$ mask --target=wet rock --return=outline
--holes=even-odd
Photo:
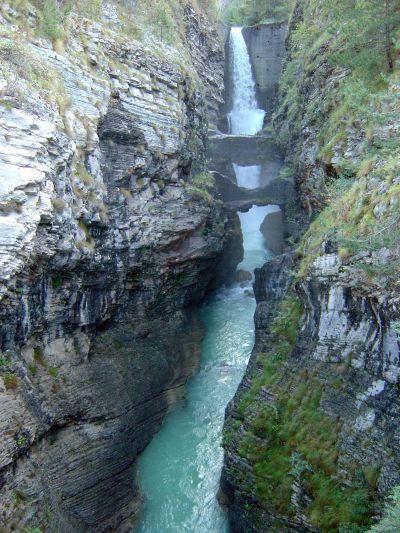
[[[188,185],[196,171],[202,169],[208,125],[223,99],[223,56],[217,31],[189,7],[184,13],[189,58],[203,74],[202,87],[169,56],[161,56],[137,42],[103,28],[100,22],[74,20],[68,51],[58,55],[44,40],[31,43],[25,35],[20,37],[38,65],[44,65],[50,76],[59,77],[65,94],[56,95],[59,102],[46,101],[21,79],[2,88],[16,106],[0,106],[0,238],[0,357],[10,362],[0,366],[0,426],[1,512],[0,529],[27,530],[44,523],[47,532],[128,531],[141,503],[134,468],[136,457],[156,432],[170,406],[184,395],[185,383],[196,370],[203,331],[197,317],[190,309],[210,291],[233,276],[242,253],[239,218],[214,199],[218,193],[198,194]],[[79,31],[90,44],[89,67],[73,55],[80,47]],[[15,492],[29,495],[29,505],[15,505]],[[118,20],[118,11],[107,6],[108,21]]]
[[[235,280],[238,284],[239,283],[252,280],[252,276],[251,272],[239,269],[239,270],[236,271],[235,276]]]
[[[285,245],[284,238],[284,228],[283,215],[281,209],[267,214],[265,218],[260,227],[260,230],[264,237],[266,247],[274,253],[278,254],[282,253]]]

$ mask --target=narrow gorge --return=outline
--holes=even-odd
[[[88,0],[86,4],[65,0],[8,0],[0,9],[0,533],[287,533],[291,532],[394,533],[400,530],[399,361],[400,168],[399,13],[397,0],[344,1],[340,8],[330,0]]]
[[[140,484],[145,500],[145,515],[137,531],[144,533],[160,531],[166,533],[173,533],[177,531],[205,533],[229,531],[226,517],[216,500],[222,464],[221,433],[226,405],[233,395],[243,374],[254,340],[253,318],[255,306],[252,290],[252,273],[255,268],[262,265],[273,253],[266,249],[260,227],[269,213],[281,212],[277,206],[254,206],[239,215],[243,237],[244,257],[238,268],[236,282],[219,290],[207,299],[200,309],[200,315],[206,328],[206,334],[203,342],[200,371],[189,384],[186,402],[168,416],[161,430],[142,455],[140,461]],[[262,127],[265,112],[257,106],[256,91],[249,57],[241,28],[232,28],[229,37],[229,54],[230,64],[228,70],[232,88],[232,108],[228,114],[229,132],[229,141],[235,143],[239,135],[255,135]],[[225,159],[226,164],[234,168],[237,185],[246,189],[256,189],[260,187],[261,165],[240,166]],[[213,136],[212,143],[218,144],[218,136]],[[279,237],[279,230],[277,226],[274,233]]]

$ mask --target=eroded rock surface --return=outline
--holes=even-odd
[[[394,188],[398,178],[376,169],[386,169],[391,156],[396,159],[396,149],[378,151],[372,165],[361,170],[366,144],[366,117],[354,109],[349,115],[354,123],[345,123],[345,114],[336,113],[342,87],[351,71],[330,62],[328,42],[318,44],[303,62],[296,62],[300,32],[307,29],[314,6],[311,2],[295,2],[287,40],[285,72],[280,91],[280,102],[274,124],[284,152],[285,162],[295,176],[296,193],[303,207],[303,215],[296,220],[287,205],[284,214],[290,221],[284,232],[300,243],[293,261],[283,254],[256,272],[255,291],[257,310],[255,316],[256,342],[247,372],[232,403],[228,406],[224,434],[225,459],[222,486],[228,501],[232,530],[236,533],[327,531],[368,528],[381,511],[384,499],[400,481],[398,435],[400,358],[398,272],[398,198]],[[395,75],[383,93],[376,97],[378,122],[373,128],[373,142],[380,146],[399,131],[398,119],[384,114],[382,103],[390,100],[397,112],[398,102],[392,95],[399,89]],[[334,115],[346,124],[346,134],[341,136],[334,127],[328,139],[322,140],[321,133]],[[330,186],[345,175],[349,187],[357,187],[348,197],[342,189],[332,201]],[[370,230],[366,231],[357,215],[361,206],[368,206]],[[300,234],[309,223],[304,214],[316,216],[302,239]],[[319,29],[325,23],[319,18]]]
[[[67,51],[54,52],[46,41],[21,35],[21,48],[15,48],[1,70],[0,141],[0,319],[0,434],[1,503],[0,529],[7,531],[39,526],[45,531],[127,531],[140,505],[134,470],[135,458],[156,431],[170,405],[184,394],[185,383],[197,368],[202,329],[191,307],[230,275],[241,258],[240,227],[236,216],[227,212],[212,189],[206,191],[196,184],[196,174],[201,171],[208,124],[222,99],[223,59],[218,35],[210,23],[188,6],[184,11],[190,63],[184,71],[177,60],[178,53],[165,45],[157,53],[118,33],[118,18],[116,27],[74,17]],[[54,81],[50,90],[28,78],[31,71],[17,75],[16,62],[23,61]],[[2,50],[11,48],[16,29],[4,18],[5,37],[1,41]],[[203,69],[203,83],[194,75],[195,69]]]
[[[235,398],[227,412],[226,433],[235,428],[235,435],[224,444],[226,449],[222,486],[230,502],[229,511],[234,532],[294,531],[324,531],[328,529],[315,526],[309,516],[313,495],[305,472],[296,475],[287,473],[292,485],[281,494],[282,501],[290,495],[291,505],[284,512],[269,499],[256,491],[258,461],[253,462],[245,450],[245,438],[253,432],[252,421],[259,415],[260,409],[285,409],[285,397],[297,402],[297,409],[307,396],[307,391],[317,391],[320,396],[315,411],[320,410],[335,430],[336,481],[344,490],[365,485],[380,498],[400,482],[400,474],[397,466],[398,442],[396,421],[399,415],[398,388],[399,365],[397,336],[392,323],[392,309],[377,306],[376,302],[351,287],[351,281],[341,267],[341,262],[335,253],[327,253],[316,262],[309,277],[296,288],[304,308],[301,328],[294,346],[275,378],[274,386],[257,387],[269,358],[273,358],[277,345],[276,329],[270,327],[279,309],[279,301],[286,294],[290,282],[289,269],[293,267],[286,255],[280,256],[256,271],[255,294],[258,303],[255,316],[256,343],[248,369]],[[258,450],[268,449],[271,433],[264,435],[256,433]],[[252,389],[254,393],[243,417],[243,404]],[[316,457],[323,462],[322,450],[315,449]],[[286,441],[281,442],[281,453],[284,458]],[[317,431],[319,422],[315,420],[312,427]],[[293,412],[293,418],[298,417],[301,413]],[[297,450],[293,436],[293,451]],[[308,421],[303,417],[305,428]]]

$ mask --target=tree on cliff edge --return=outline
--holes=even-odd
[[[329,21],[328,31],[336,38],[336,44],[333,56],[337,62],[349,67],[374,72],[376,66],[382,71],[382,62],[384,61],[389,72],[393,71],[395,58],[394,36],[400,25],[400,0],[340,0],[327,0],[321,3]]]
[[[274,22],[281,22],[288,19],[290,13],[294,2],[293,0],[232,0],[228,6],[225,15],[225,19],[228,24],[235,25],[254,25],[259,23]]]

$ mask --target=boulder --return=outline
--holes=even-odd
[[[283,215],[281,209],[267,214],[262,223],[260,227],[260,230],[264,236],[266,247],[274,253],[279,254],[283,252],[285,244],[284,239],[284,232]]]
[[[251,272],[245,270],[239,269],[238,271],[237,269],[235,276],[235,280],[237,283],[241,283],[246,281],[250,281],[252,280],[252,276]]]

